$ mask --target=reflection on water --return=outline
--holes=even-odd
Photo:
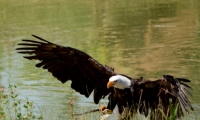
[[[54,78],[46,71],[34,67],[35,61],[30,61],[23,59],[21,55],[16,54],[15,48],[17,43],[22,39],[28,38],[32,40],[31,34],[35,34],[58,44],[67,45],[80,49],[88,53],[102,63],[114,67],[117,72],[126,74],[133,77],[143,76],[148,79],[158,78],[165,74],[171,74],[175,76],[188,78],[192,80],[191,84],[194,88],[192,102],[195,103],[196,110],[200,110],[198,106],[200,97],[198,93],[200,81],[199,70],[200,72],[200,29],[199,20],[200,2],[197,0],[188,0],[184,1],[172,0],[156,2],[150,0],[130,1],[132,0],[120,1],[74,1],[70,0],[66,1],[40,1],[34,0],[30,2],[8,0],[10,1],[0,1],[0,39],[1,46],[0,51],[0,85],[7,88],[10,83],[18,86],[19,99],[23,99],[27,97],[35,102],[40,106],[46,108],[50,106],[56,106],[58,116],[66,110],[66,104],[71,94],[70,83],[62,84]],[[95,108],[99,106],[93,104],[92,96],[88,99],[74,92],[73,95],[79,96],[77,103],[78,106],[87,106]],[[102,100],[103,104],[107,100]]]

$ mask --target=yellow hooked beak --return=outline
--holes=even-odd
[[[115,84],[115,82],[108,82],[107,84],[107,88],[113,87]]]

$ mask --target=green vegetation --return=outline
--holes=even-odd
[[[15,85],[9,85],[8,89],[8,93],[5,94],[3,88],[1,88],[0,93],[0,119],[12,119],[23,120],[38,119],[42,119],[42,116],[39,116],[37,119],[35,114],[34,116],[33,107],[33,102],[28,100],[28,98],[25,99],[27,100],[23,103],[19,100],[18,99],[17,100],[18,94],[15,93],[15,89],[18,87]]]
[[[73,119],[74,115],[73,117],[74,110],[74,106],[76,101],[78,97],[76,96],[71,95],[73,94],[73,91],[71,91],[70,94],[71,97],[69,98],[69,102],[67,102],[68,106],[67,105],[68,112],[66,113],[70,116],[67,118],[72,119]]]
[[[170,116],[169,117],[164,113],[162,109],[159,109],[159,110],[162,114],[162,115],[164,118],[164,120],[175,120],[176,118],[178,107],[179,105],[177,101],[175,105],[171,105],[170,108]]]
[[[0,88],[0,120],[37,120],[50,119],[53,117],[55,117],[53,113],[53,108],[52,110],[52,114],[50,115],[45,114],[45,110],[41,109],[37,104],[32,101],[29,101],[28,98],[23,99],[25,100],[21,100],[18,98],[18,94],[14,91],[16,91],[17,87],[16,85],[9,85],[8,89],[9,90],[5,92],[4,88]],[[77,96],[73,96],[73,91],[71,91],[71,98],[70,96],[66,105],[67,111],[67,112],[62,115],[56,116],[59,117],[59,120],[63,119],[65,120],[66,118],[70,120],[75,119],[88,120],[88,118],[96,119],[94,120],[99,120],[99,118],[100,116],[95,114],[95,113],[86,114],[82,115],[74,116],[74,110],[76,101],[78,97]],[[83,113],[83,111],[88,111],[91,109],[81,108],[82,111],[79,112]],[[36,110],[37,108],[37,112]],[[38,114],[39,112],[39,116]]]

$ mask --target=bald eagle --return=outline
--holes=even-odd
[[[46,69],[56,78],[63,83],[67,82],[68,80],[72,80],[71,88],[88,98],[93,91],[93,99],[95,104],[98,104],[101,99],[107,96],[109,101],[107,106],[105,110],[113,110],[117,105],[118,110],[121,115],[121,119],[130,119],[134,112],[138,112],[145,115],[154,115],[153,119],[164,119],[162,112],[169,117],[171,113],[169,107],[178,105],[177,118],[183,116],[189,109],[193,110],[190,101],[186,95],[191,95],[190,91],[191,87],[184,83],[190,82],[190,80],[182,78],[176,78],[170,75],[163,75],[163,78],[155,80],[145,80],[141,77],[137,78],[132,78],[126,75],[116,73],[113,68],[101,64],[89,55],[77,49],[71,47],[67,47],[55,44],[35,35],[32,36],[39,40],[30,40],[24,39],[23,42],[19,43],[21,47],[17,48],[18,52],[24,54],[28,55],[23,57],[30,60],[37,60],[41,61],[35,66],[41,68]]]

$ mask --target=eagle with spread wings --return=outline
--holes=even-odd
[[[30,40],[26,39],[22,40],[22,42],[18,44],[20,47],[16,49],[18,53],[25,54],[24,58],[31,60],[37,60],[41,61],[34,66],[45,69],[49,72],[56,78],[63,83],[68,82],[66,81],[71,80],[71,88],[78,92],[86,97],[89,97],[93,91],[93,99],[95,104],[98,104],[100,100],[108,96],[109,101],[107,107],[104,107],[104,110],[113,110],[117,105],[118,110],[121,115],[121,119],[130,119],[133,115],[133,113],[138,112],[147,116],[150,114],[153,115],[152,119],[155,118],[160,120],[164,118],[162,114],[164,113],[165,115],[170,116],[170,107],[178,105],[177,113],[176,118],[183,116],[189,109],[193,110],[191,103],[187,96],[187,95],[191,95],[190,90],[192,89],[189,85],[185,84],[191,81],[183,78],[177,78],[170,75],[165,75],[161,78],[156,80],[146,80],[141,77],[137,78],[132,78],[126,75],[122,74],[116,73],[113,68],[101,64],[85,52],[79,50],[68,46],[64,46],[55,44],[35,35],[32,36],[39,40]]]

